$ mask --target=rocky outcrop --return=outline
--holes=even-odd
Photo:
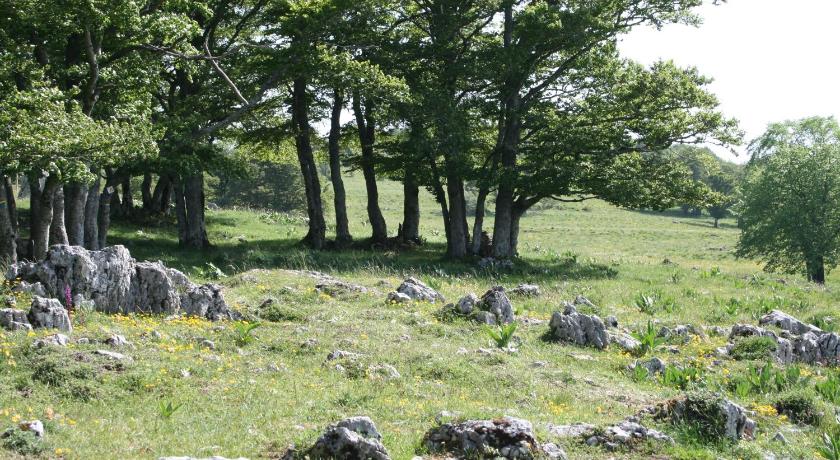
[[[99,251],[90,251],[78,246],[57,245],[50,248],[45,259],[38,263],[22,262],[12,267],[7,275],[8,279],[21,278],[22,285],[33,291],[43,291],[44,296],[64,302],[68,288],[75,302],[90,300],[98,311],[110,313],[144,313],[167,314],[182,313],[204,317],[212,320],[227,319],[238,319],[239,315],[230,309],[225,302],[219,287],[211,284],[197,285],[191,283],[183,273],[165,266],[160,262],[136,262],[124,246],[112,246]]]
[[[390,456],[381,441],[381,436],[374,424],[368,417],[353,417],[332,425],[328,426],[312,447],[304,454],[312,460],[345,459],[389,460]],[[295,458],[292,454],[286,458]]]
[[[72,325],[67,311],[63,305],[56,299],[48,299],[36,296],[33,299],[30,310],[27,316],[29,322],[33,328],[39,328],[56,329],[66,332],[72,332]]]
[[[404,294],[414,301],[424,301],[434,303],[438,301],[442,302],[446,300],[443,295],[426,285],[421,281],[413,277],[409,277],[397,288],[396,292]]]
[[[764,326],[771,325],[797,335],[803,335],[810,332],[819,335],[823,334],[822,330],[816,326],[805,323],[792,316],[778,310],[774,310],[759,319],[759,325]]]
[[[391,303],[406,303],[411,302],[412,299],[407,295],[399,292],[393,291],[388,294],[386,300]]]
[[[625,446],[640,442],[649,441],[663,442],[673,444],[674,440],[669,436],[659,431],[645,427],[640,422],[637,417],[630,417],[615,425],[607,427],[599,433],[593,434],[586,439],[586,443],[591,446],[602,446],[609,450],[616,450],[621,446]]]
[[[670,401],[660,408],[658,414],[659,418],[667,418],[676,423],[685,423],[702,430],[701,436],[711,439],[728,439],[736,442],[742,439],[754,439],[756,426],[756,422],[749,418],[745,409],[737,404],[714,393],[702,391],[688,393],[685,397]]]
[[[488,324],[507,324],[513,322],[515,319],[513,311],[513,307],[502,286],[495,286],[486,292],[475,305],[476,310],[472,313],[480,322]]]
[[[757,326],[745,324],[736,324],[731,328],[729,345],[719,350],[721,354],[726,354],[734,348],[734,343],[740,338],[758,336],[771,338],[776,344],[776,348],[773,354],[776,360],[783,364],[798,362],[810,364],[824,364],[837,365],[840,361],[840,334],[829,332],[825,332],[815,326],[804,323],[791,316],[779,311],[773,311],[760,319],[759,323],[763,325],[770,325],[783,330],[779,333]]]
[[[0,327],[5,329],[14,331],[21,330],[31,330],[32,328],[27,317],[27,312],[18,309],[10,308],[0,309]]]
[[[587,315],[578,313],[575,307],[570,304],[566,304],[564,312],[554,312],[549,323],[550,333],[552,337],[558,340],[575,344],[582,346],[591,346],[600,349],[604,349],[610,344],[610,339],[606,327],[601,319],[595,315]]]
[[[454,422],[444,423],[428,431],[424,438],[424,443],[431,452],[453,454],[458,457],[479,458],[530,459],[536,458],[541,450],[538,442],[534,434],[532,424],[525,420],[508,417],[492,420],[471,420],[458,423]]]

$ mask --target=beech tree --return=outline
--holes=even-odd
[[[834,118],[815,117],[769,125],[767,132],[750,144],[751,158],[747,166],[745,179],[742,188],[742,202],[739,207],[739,226],[743,231],[739,240],[737,254],[742,257],[756,258],[764,262],[768,271],[778,270],[790,273],[804,273],[810,281],[821,284],[825,282],[826,273],[837,264],[840,253],[840,126]]]

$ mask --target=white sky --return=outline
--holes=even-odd
[[[840,117],[840,54],[836,51],[840,42],[840,0],[731,0],[718,6],[707,4],[698,10],[705,22],[698,28],[679,25],[668,26],[659,31],[652,28],[635,30],[621,41],[621,50],[624,56],[648,64],[660,59],[673,59],[679,66],[695,66],[705,75],[715,79],[710,88],[719,97],[723,114],[739,120],[748,140],[762,134],[768,123],[816,115]],[[748,159],[743,146],[737,147],[738,157],[732,157],[726,149],[714,148],[717,154],[742,163]]]

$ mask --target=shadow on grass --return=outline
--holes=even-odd
[[[357,249],[313,251],[300,245],[298,240],[290,238],[241,240],[234,238],[213,241],[214,247],[203,250],[186,249],[179,246],[175,238],[176,229],[170,225],[162,225],[147,231],[138,231],[136,225],[120,222],[114,225],[108,244],[125,245],[137,260],[160,260],[166,265],[194,275],[210,262],[230,276],[253,269],[301,269],[322,271],[331,273],[352,272],[361,270],[386,276],[401,276],[408,273],[432,277],[468,277],[491,280],[526,281],[530,282],[614,278],[618,271],[607,265],[589,262],[580,262],[572,257],[539,260],[518,259],[511,270],[482,269],[478,267],[476,259],[462,261],[443,258],[445,245],[431,242],[409,250],[365,250]],[[219,226],[215,216],[207,223]]]

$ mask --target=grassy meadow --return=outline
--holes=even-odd
[[[422,232],[428,244],[407,251],[307,251],[296,244],[306,231],[303,220],[279,214],[244,210],[208,211],[209,237],[215,248],[199,253],[179,249],[171,222],[116,223],[109,243],[126,245],[137,259],[161,260],[199,280],[223,284],[228,303],[243,311],[264,316],[252,339],[235,324],[180,318],[110,316],[89,312],[76,313],[72,338],[93,338],[93,343],[35,349],[30,344],[48,331],[0,333],[0,429],[37,417],[48,427],[42,451],[29,454],[32,458],[103,459],[147,459],[170,455],[276,458],[289,444],[310,446],[327,424],[355,414],[373,418],[393,459],[408,459],[424,453],[420,440],[442,410],[468,418],[521,417],[532,422],[541,441],[553,441],[547,425],[585,422],[607,427],[645,406],[679,395],[681,390],[656,378],[636,379],[624,368],[636,359],[614,347],[600,351],[545,340],[548,324],[522,323],[516,333],[517,352],[480,353],[493,347],[481,326],[462,320],[446,320],[436,314],[441,306],[425,303],[387,304],[384,297],[407,276],[415,275],[453,301],[470,292],[480,295],[493,285],[539,284],[544,294],[537,298],[511,298],[519,316],[545,320],[580,293],[596,304],[583,312],[617,316],[620,325],[636,332],[652,320],[657,326],[754,324],[762,313],[777,307],[804,320],[834,315],[840,276],[831,273],[825,288],[806,283],[802,277],[765,274],[756,263],[733,257],[738,231],[731,219],[714,229],[711,217],[690,218],[676,211],[661,213],[620,210],[598,201],[575,204],[547,204],[523,218],[519,260],[512,271],[495,272],[443,259],[444,238],[437,204],[424,194]],[[645,419],[645,424],[671,434],[677,444],[644,444],[613,453],[572,439],[559,442],[571,458],[760,459],[772,451],[778,458],[815,458],[815,447],[833,414],[833,406],[818,396],[819,420],[799,425],[773,408],[776,393],[735,393],[729,382],[765,361],[714,361],[713,352],[727,339],[712,337],[669,343],[678,353],[660,347],[652,353],[670,363],[700,368],[700,384],[720,391],[754,412],[759,428],[756,441],[707,443],[683,427]],[[366,237],[363,182],[359,176],[347,178],[351,229],[357,240]],[[316,270],[368,288],[368,292],[332,297],[314,290],[315,279],[303,270]],[[384,182],[379,191],[391,234],[402,217],[401,184]],[[110,334],[123,334],[135,347],[118,350],[132,361],[114,361],[93,353]],[[324,359],[337,348],[363,355],[342,374]],[[802,374],[812,379],[797,390],[810,394],[814,383],[825,380],[827,369],[801,365]],[[400,374],[399,379],[368,371],[368,365],[392,365]],[[256,311],[266,298],[277,299],[270,311]],[[0,449],[1,458],[22,458],[27,455]],[[787,444],[771,440],[778,431],[784,434]],[[217,280],[207,262],[225,274]],[[655,300],[640,309],[642,295]]]

